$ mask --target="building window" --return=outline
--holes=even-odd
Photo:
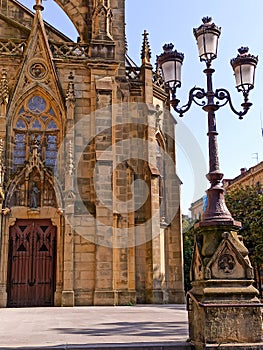
[[[20,109],[15,121],[13,130],[14,134],[13,165],[13,171],[15,171],[23,166],[28,159],[32,150],[32,140],[38,140],[39,145],[38,152],[42,161],[44,161],[46,165],[52,169],[55,167],[57,155],[57,151],[59,142],[59,133],[58,122],[56,114],[45,98],[39,95],[34,95],[29,100],[25,101],[23,105]]]

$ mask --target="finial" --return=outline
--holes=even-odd
[[[39,11],[43,11],[44,9],[43,5],[42,4],[42,0],[36,0],[36,3],[33,7],[34,10]]]
[[[207,25],[211,24],[212,20],[212,17],[208,16],[204,17],[202,19],[203,24]]]
[[[238,51],[240,55],[244,55],[248,53],[249,49],[250,48],[246,47],[243,46],[239,48]]]
[[[151,55],[151,51],[150,46],[148,39],[148,35],[149,35],[146,30],[144,30],[143,37],[143,41],[142,50],[141,54],[142,64],[150,64]]]
[[[171,43],[167,44],[164,44],[163,49],[165,53],[168,53],[173,51],[174,45]]]

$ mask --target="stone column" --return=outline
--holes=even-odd
[[[67,112],[67,137],[65,141],[65,148],[67,156],[66,164],[65,183],[65,219],[64,242],[64,265],[62,299],[62,306],[74,306],[74,230],[70,223],[73,223],[75,195],[74,190],[74,178],[75,174],[74,167],[74,127],[73,129],[74,121],[75,98],[74,93],[73,75],[70,73],[66,100]]]
[[[5,222],[5,215],[9,213],[9,209],[7,207],[3,213],[2,208],[4,196],[3,188],[4,170],[5,170],[4,163],[4,146],[6,135],[6,110],[9,98],[9,92],[7,80],[7,73],[5,69],[3,69],[0,84],[0,147],[0,220],[1,224],[0,231],[0,248],[1,246],[0,257],[1,274],[0,281],[0,295],[2,296],[0,299],[0,307],[5,307],[7,302],[6,284],[7,276],[6,268],[8,263],[7,264],[8,251],[8,238],[9,232],[4,232]],[[7,235],[7,237],[4,236]]]
[[[0,267],[1,265],[0,274],[0,308],[2,307],[6,307],[7,305],[7,279],[8,259],[9,237],[9,227],[15,224],[15,220],[10,219],[10,209],[6,208],[1,215],[1,222],[3,219],[2,229],[0,239],[1,246],[0,257]]]
[[[94,298],[94,305],[115,305],[116,301],[115,292],[113,288],[113,197],[114,190],[112,182],[113,161],[112,140],[112,111],[113,85],[113,81],[112,77],[108,76],[101,78],[96,78],[94,70],[94,76],[96,91],[96,110],[94,124],[95,124],[96,142],[95,148],[96,156],[96,169],[94,178],[94,182],[96,191],[96,272]]]

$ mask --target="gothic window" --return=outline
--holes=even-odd
[[[38,152],[42,160],[49,167],[53,169],[56,163],[58,145],[59,143],[59,132],[57,115],[56,115],[55,110],[45,98],[36,94],[31,97],[23,103],[19,110],[17,117],[16,116],[13,130],[14,134],[13,167],[13,171],[14,171],[23,166],[26,161],[27,161],[32,150],[32,140],[38,140],[39,145]]]

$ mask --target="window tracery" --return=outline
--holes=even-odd
[[[52,169],[55,167],[59,142],[59,122],[54,108],[50,104],[47,99],[38,94],[35,94],[25,101],[20,108],[17,116],[16,116],[13,129],[14,135],[13,164],[13,171],[15,171],[22,167],[28,159],[30,154],[32,151],[32,140],[36,139],[39,144],[38,150],[41,160],[45,162],[46,165]]]

